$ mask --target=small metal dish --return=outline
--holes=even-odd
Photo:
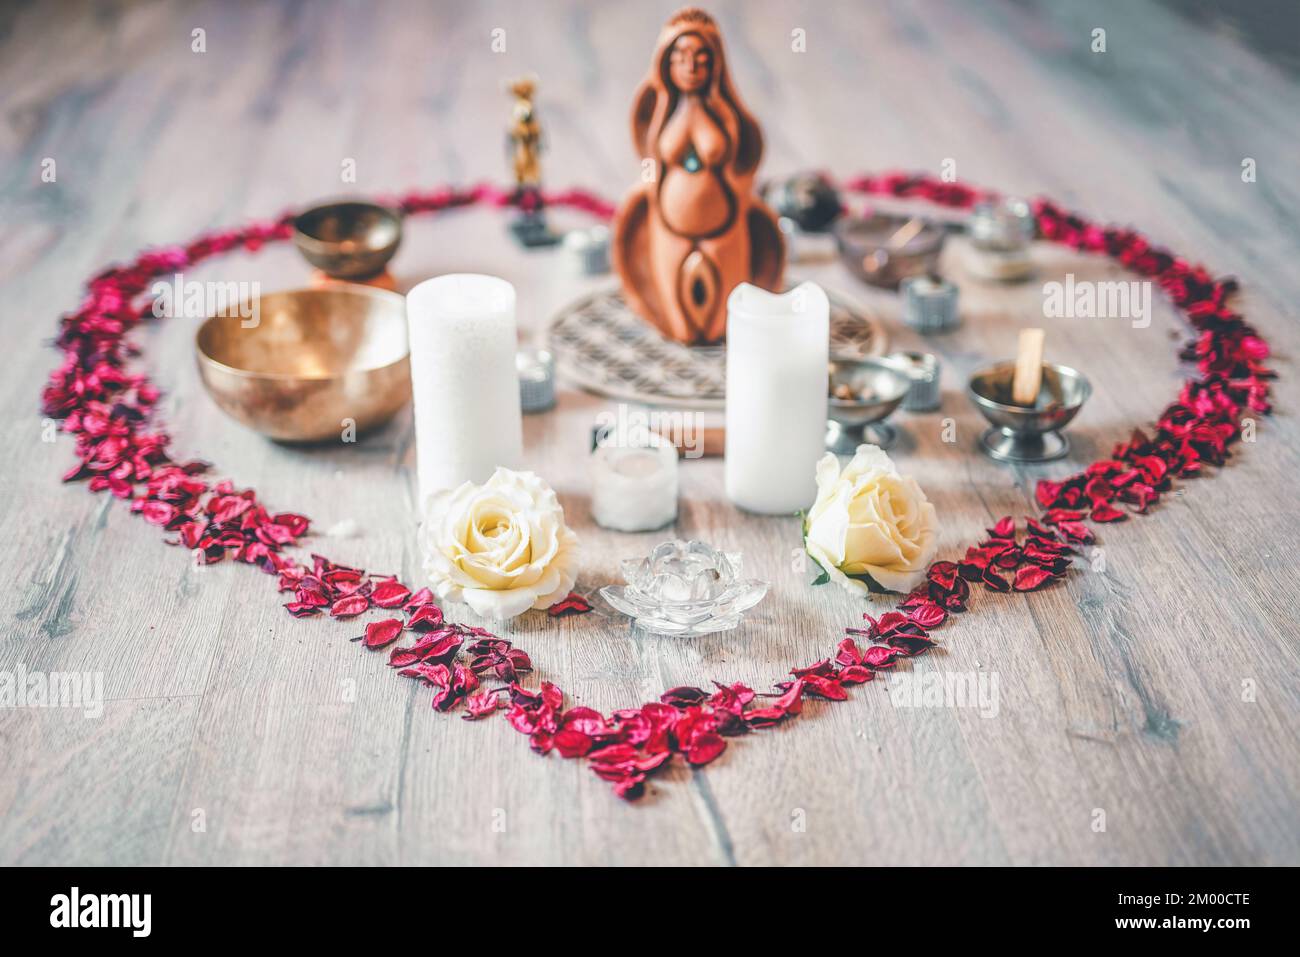
[[[899,407],[911,386],[911,378],[895,365],[883,359],[838,357],[832,356],[829,366],[829,384],[827,449],[841,455],[853,455],[860,444],[873,444],[885,449],[891,448],[897,438],[897,428],[883,421]],[[846,386],[857,398],[849,399],[836,397],[835,390]]]
[[[1012,386],[1015,370],[1015,361],[1007,361],[985,368],[972,375],[968,389],[971,400],[993,427],[982,435],[979,443],[982,451],[994,460],[1021,463],[1035,463],[1056,460],[1069,452],[1069,440],[1059,432],[1073,419],[1091,393],[1091,385],[1083,375],[1074,369],[1060,365],[1044,363],[1042,385],[1036,404],[1030,408],[1012,403]]]
[[[365,432],[387,422],[412,396],[404,297],[394,293],[348,283],[326,288],[304,289],[263,295],[241,314],[208,317],[196,333],[196,358],[201,380],[219,408],[243,424],[273,439],[285,442],[317,442]]]
[[[303,212],[294,220],[294,244],[307,261],[333,278],[352,280],[368,279],[380,274],[396,252],[402,237],[402,222],[399,213],[387,207],[359,201],[340,201],[316,206]]]
[[[842,218],[834,224],[833,231],[841,260],[856,277],[869,284],[895,290],[904,279],[936,272],[946,235],[945,229],[938,223],[924,221],[912,236],[905,230],[912,217],[880,213],[875,213],[862,218]]]

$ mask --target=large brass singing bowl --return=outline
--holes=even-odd
[[[243,424],[277,441],[306,443],[340,439],[372,429],[388,421],[412,396],[404,297],[392,292],[354,285],[339,285],[326,288],[287,291],[260,296],[243,314],[209,317],[196,335],[196,358],[201,379],[219,408]]]

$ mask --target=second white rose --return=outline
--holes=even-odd
[[[808,552],[831,580],[850,590],[863,593],[869,591],[866,576],[887,591],[908,592],[922,581],[937,549],[937,522],[935,509],[913,478],[901,475],[888,455],[876,446],[862,445],[842,471],[836,456],[828,453],[817,465],[818,498],[804,520],[805,545]]]

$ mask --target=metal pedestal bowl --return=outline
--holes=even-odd
[[[1038,398],[1033,406],[1022,406],[1012,403],[1012,386],[1015,370],[1015,362],[1003,362],[978,371],[971,377],[968,390],[972,401],[992,426],[981,436],[979,444],[982,451],[994,460],[1018,463],[1034,463],[1050,461],[1065,456],[1069,450],[1069,440],[1060,432],[1075,416],[1091,393],[1091,384],[1081,373],[1069,367],[1044,363],[1042,383]]]
[[[860,444],[873,444],[887,450],[897,440],[897,429],[884,421],[901,404],[911,385],[911,377],[893,365],[881,359],[832,357],[830,363],[830,397],[828,403],[829,422],[826,443],[828,449],[840,455],[853,455]],[[838,398],[835,392],[845,386],[854,394],[854,398]]]

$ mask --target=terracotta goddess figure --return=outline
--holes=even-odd
[[[774,214],[753,193],[754,180],[762,151],[761,131],[733,88],[726,65],[720,33],[711,16],[688,7],[671,17],[661,34],[648,74],[637,92],[632,114],[633,144],[643,158],[645,182],[633,190],[617,214],[612,254],[626,297],[635,310],[668,337],[689,344],[717,343],[726,336],[726,297],[737,284],[747,281],[776,292],[781,282],[786,250]]]

